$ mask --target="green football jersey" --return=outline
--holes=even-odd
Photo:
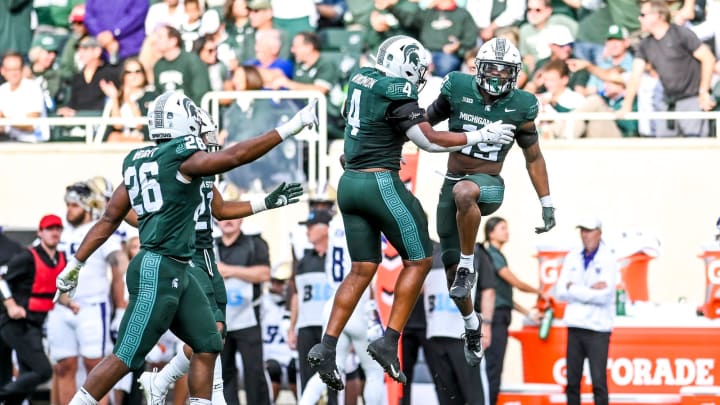
[[[537,116],[539,107],[537,98],[532,94],[523,90],[515,89],[490,104],[486,104],[477,84],[475,76],[458,72],[452,72],[446,76],[440,92],[450,101],[451,111],[449,119],[449,131],[464,132],[479,129],[490,123],[501,120],[505,123],[512,124],[517,127],[529,121],[533,121]],[[496,162],[503,162],[512,145],[480,143],[465,148],[458,152],[471,157]]]
[[[194,216],[195,226],[195,249],[209,249],[213,248],[212,225],[212,216],[211,207],[213,196],[213,192],[214,176],[207,176],[202,178],[199,192],[202,200],[195,210]]]
[[[195,227],[194,214],[199,205],[203,202],[200,193],[202,178],[194,178],[191,182],[180,175],[179,170],[180,165],[195,152],[207,150],[201,139],[191,134],[153,146],[149,146],[131,151],[124,160],[123,165],[124,184],[127,189],[132,207],[138,216],[139,237],[143,248],[161,255],[191,259],[195,249]]]
[[[405,100],[409,101],[417,100],[417,88],[405,79],[389,77],[373,68],[365,67],[360,69],[351,77],[348,88],[348,96],[345,107],[345,116],[347,121],[344,137],[344,150],[347,169],[382,168],[399,171],[403,144],[407,141],[405,134],[396,131],[386,117],[387,109],[393,102]]]

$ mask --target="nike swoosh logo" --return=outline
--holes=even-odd
[[[393,377],[397,377],[399,376],[399,372],[395,369],[394,364],[390,364],[389,368],[390,366],[391,373]]]
[[[505,108],[505,112],[513,112],[517,110],[515,109],[509,109]]]

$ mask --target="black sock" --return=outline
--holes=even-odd
[[[328,347],[334,350],[336,349],[337,341],[338,343],[338,338],[325,334],[322,338],[321,342]]]
[[[395,346],[397,346],[400,336],[400,332],[397,331],[389,327],[388,327],[385,332],[384,337],[386,343],[389,343]]]

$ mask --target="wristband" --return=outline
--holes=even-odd
[[[2,299],[5,300],[12,298],[12,293],[7,283],[4,279],[0,279],[0,294],[2,295]]]
[[[294,123],[294,119],[290,119],[290,120],[282,124],[275,129],[283,140],[284,140],[291,136],[295,134],[299,131],[294,128],[298,125]]]
[[[253,214],[263,211],[267,209],[265,202],[265,196],[256,196],[250,198],[250,202]]]
[[[552,200],[550,195],[546,195],[546,196],[540,198],[540,202],[542,207],[553,207]]]

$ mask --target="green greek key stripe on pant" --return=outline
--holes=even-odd
[[[480,186],[480,196],[479,203],[502,203],[504,195],[504,186]]]
[[[415,220],[395,189],[393,179],[390,172],[377,172],[375,175],[379,190],[386,205],[397,224],[401,234],[402,239],[406,249],[409,260],[419,260],[424,258],[425,254]]]
[[[142,260],[140,268],[139,291],[137,299],[126,327],[124,335],[120,338],[119,347],[115,354],[127,365],[130,365],[136,353],[141,342],[155,303],[158,287],[158,272],[162,257],[156,253],[146,252]]]

